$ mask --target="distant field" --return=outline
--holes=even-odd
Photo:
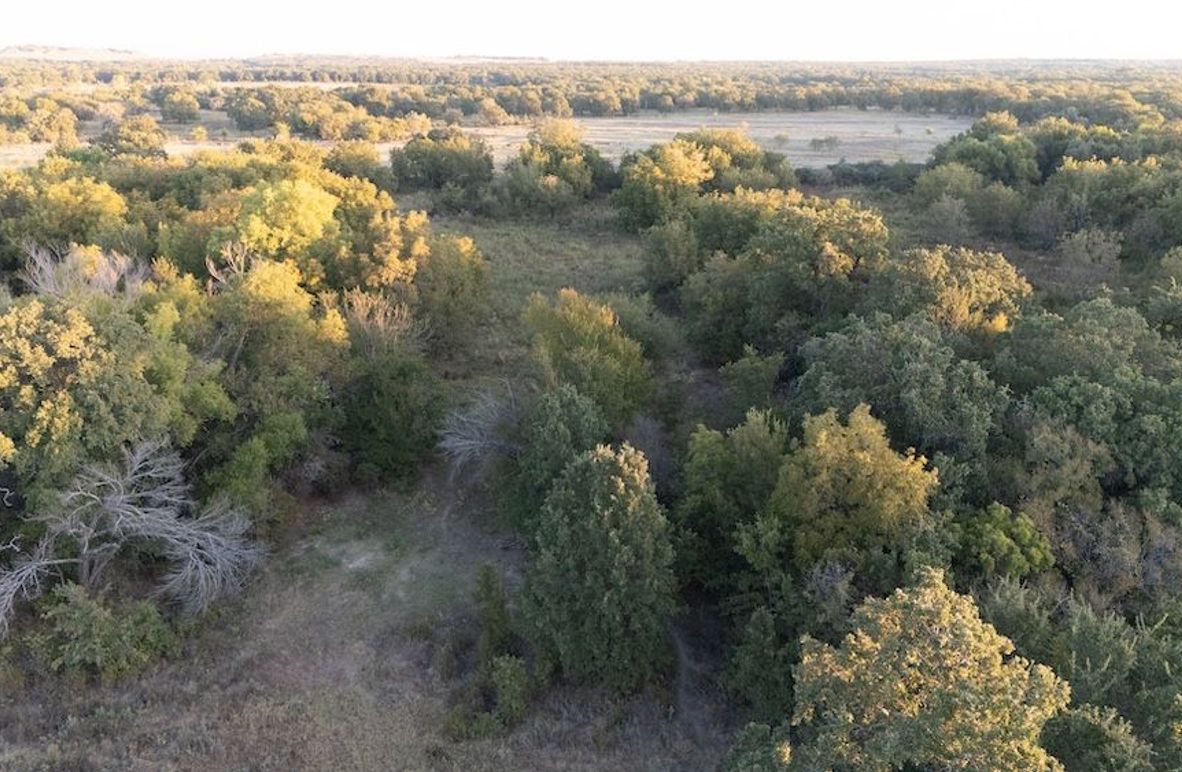
[[[786,154],[794,165],[818,167],[838,162],[843,158],[851,162],[878,160],[925,161],[934,147],[970,126],[971,119],[958,116],[906,114],[876,110],[836,109],[816,112],[715,113],[703,110],[670,114],[650,113],[614,118],[581,118],[577,121],[586,129],[586,140],[615,161],[625,153],[670,140],[678,133],[701,128],[742,128],[765,148]],[[530,126],[515,125],[490,128],[478,127],[470,130],[489,142],[498,161],[510,157],[529,132]],[[836,137],[836,144],[822,148],[811,148],[810,141]]]
[[[676,134],[701,128],[742,128],[765,148],[784,153],[795,167],[822,167],[844,159],[851,162],[879,160],[891,162],[901,159],[916,162],[925,161],[934,147],[968,128],[972,119],[960,116],[908,114],[875,110],[838,109],[814,112],[717,113],[701,110],[673,114],[645,113],[631,116],[575,119],[586,131],[586,140],[614,161],[626,153],[671,140]],[[169,154],[183,156],[202,150],[229,147],[249,135],[237,131],[223,111],[202,111],[201,124],[208,130],[208,139],[199,143],[188,140],[194,125],[162,124],[172,140],[165,147]],[[489,144],[498,165],[513,156],[532,128],[529,123],[492,127],[466,127]],[[33,165],[51,148],[48,144],[0,146],[0,169]],[[98,132],[98,125],[83,124],[84,137]],[[382,154],[403,143],[379,143]],[[813,140],[821,141],[823,146],[812,147]]]

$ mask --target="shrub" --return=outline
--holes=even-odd
[[[535,355],[553,383],[568,383],[597,402],[610,422],[617,425],[625,423],[650,396],[653,386],[649,363],[645,360],[641,345],[622,330],[612,309],[583,296],[571,289],[562,289],[554,306],[537,293],[532,297],[523,319],[534,336]]]
[[[619,327],[627,335],[641,344],[644,355],[651,360],[659,360],[676,352],[681,339],[677,323],[657,308],[649,294],[631,295],[620,293],[612,293],[599,297],[616,315]]]
[[[724,434],[700,425],[691,437],[684,468],[685,493],[673,511],[677,528],[679,573],[683,580],[714,586],[728,582],[738,565],[734,536],[736,527],[752,520],[765,506],[774,489],[787,446],[787,433],[784,425],[769,413],[752,410],[747,413],[745,422]]]
[[[1025,514],[1012,512],[1008,507],[994,502],[982,510],[967,517],[960,526],[958,561],[972,573],[985,577],[1006,576],[1018,578],[1047,569],[1053,564],[1053,557],[1050,543]]]
[[[401,189],[412,190],[421,188],[438,189],[450,184],[466,190],[491,182],[493,175],[493,160],[487,147],[480,139],[474,139],[453,128],[430,130],[427,135],[413,138],[404,147],[391,151],[391,167]]]
[[[176,643],[175,635],[153,604],[142,601],[121,609],[108,606],[102,597],[92,599],[81,585],[66,583],[58,586],[52,591],[49,604],[41,615],[49,627],[36,644],[52,669],[59,672],[77,672],[111,681],[135,673],[174,650]]]
[[[500,577],[492,565],[484,563],[478,572],[476,589],[474,596],[480,628],[476,654],[478,666],[481,673],[487,673],[494,670],[495,660],[510,651],[513,643],[513,632],[507,607],[505,590]]]
[[[766,511],[760,517],[781,521],[790,546],[791,561],[802,571],[823,559],[849,560],[855,565],[862,565],[878,556],[883,550],[898,546],[907,534],[922,529],[929,520],[928,498],[938,483],[936,473],[927,469],[926,460],[910,451],[900,455],[889,446],[884,425],[870,414],[869,406],[862,404],[853,409],[844,425],[834,409],[805,419],[802,441],[788,454]],[[768,531],[763,526],[752,529],[752,533]]]
[[[393,351],[375,358],[357,361],[355,375],[341,401],[343,440],[360,468],[368,474],[405,479],[417,471],[420,460],[434,448],[438,421],[442,414],[442,404],[437,383],[422,359],[413,353]]]
[[[762,409],[770,406],[773,391],[785,359],[783,354],[777,353],[762,355],[754,347],[746,345],[742,357],[721,367],[719,372],[727,386],[731,399],[737,408],[743,411],[751,408]]]
[[[515,463],[514,501],[511,518],[519,528],[532,538],[540,509],[553,483],[570,461],[604,441],[608,435],[608,425],[595,401],[581,394],[572,386],[564,384],[539,396],[527,413],[523,422],[521,436],[522,451]]]
[[[324,167],[341,176],[362,178],[377,182],[386,170],[375,145],[364,141],[349,141],[338,143],[331,149],[325,159]]]
[[[765,724],[749,723],[740,733],[728,752],[723,765],[724,772],[788,772],[791,768],[792,752],[787,725],[783,725],[776,729]]]
[[[687,220],[679,218],[655,225],[645,232],[646,244],[644,274],[649,286],[656,291],[677,288],[692,274],[701,269],[704,260],[696,237],[695,230]]]
[[[792,669],[798,657],[798,648],[794,641],[789,646],[781,639],[772,613],[764,606],[755,609],[740,632],[738,642],[730,653],[727,676],[727,685],[750,705],[754,716],[760,719],[774,720],[787,714],[792,704]]]
[[[957,245],[965,244],[973,237],[973,227],[968,212],[967,206],[963,200],[944,195],[932,203],[923,214],[921,222],[923,237],[930,242]]]
[[[657,146],[642,154],[626,160],[622,165],[623,184],[611,197],[622,227],[638,232],[664,221],[695,198],[702,184],[715,176],[706,154],[699,146],[684,140],[675,140],[669,143]]]
[[[572,460],[552,489],[541,510],[535,555],[527,575],[525,610],[537,648],[545,661],[558,666],[565,677],[575,682],[593,682],[628,691],[652,679],[667,660],[666,627],[676,608],[673,557],[665,515],[656,500],[643,455],[626,444],[617,451],[603,445]]]
[[[495,707],[493,712],[499,724],[503,727],[509,727],[520,721],[528,704],[529,678],[524,660],[513,655],[499,655],[492,660],[490,679],[495,693]]]
[[[1152,747],[1134,735],[1131,726],[1112,709],[1083,704],[1072,708],[1050,720],[1044,728],[1041,738],[1042,745],[1069,770],[1086,770],[1132,772],[1150,772],[1155,769]]]
[[[487,268],[485,259],[471,238],[449,236],[433,239],[429,254],[418,261],[414,285],[420,307],[429,325],[432,342],[443,348],[455,348],[480,321],[487,294]]]

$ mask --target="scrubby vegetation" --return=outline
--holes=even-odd
[[[579,700],[599,699],[617,719],[591,742],[617,765],[786,769],[1176,769],[1182,766],[1182,466],[1182,175],[1177,72],[1093,67],[969,76],[944,68],[865,75],[813,67],[789,79],[773,66],[490,65],[376,66],[337,64],[105,71],[22,65],[1,69],[3,136],[57,144],[37,165],[0,174],[0,708],[19,718],[21,702],[52,701],[57,683],[98,695],[201,655],[202,640],[228,645],[249,613],[226,599],[282,588],[322,600],[367,596],[368,645],[419,652],[444,728],[422,757],[505,767],[564,766],[523,753],[521,745]],[[920,166],[882,163],[798,170],[739,130],[694,130],[612,164],[565,117],[651,110],[813,108],[837,105],[972,114],[977,120]],[[72,723],[7,730],[21,747],[0,764],[63,768],[85,756]],[[165,126],[198,122],[223,109],[248,136],[236,148],[169,156]],[[610,734],[640,714],[692,744],[639,763]],[[463,125],[539,118],[519,153],[499,162]],[[326,557],[321,529],[349,533],[348,547]],[[334,89],[279,87],[266,80],[350,81]],[[382,508],[404,496],[430,524]],[[355,501],[382,502],[351,523],[323,511],[356,512]],[[318,561],[346,568],[314,592]],[[416,569],[439,581],[409,593],[402,580]],[[368,663],[346,677],[380,681],[386,670]],[[127,766],[131,758],[103,748],[99,766]],[[44,88],[93,81],[88,95]],[[216,751],[187,748],[182,765]],[[400,140],[386,156],[375,141]]]

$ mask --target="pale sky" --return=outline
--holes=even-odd
[[[933,60],[999,58],[1077,58],[1182,59],[1182,3],[1177,0],[993,0],[731,0],[668,2],[609,0],[574,2],[527,0],[316,0],[261,1],[233,0],[1,0],[0,5],[0,46],[22,44],[129,49],[163,57],[239,57],[270,53],[298,53],[400,56],[537,56],[555,59],[640,60]]]

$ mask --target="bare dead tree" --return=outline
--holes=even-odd
[[[154,533],[143,533],[144,537],[158,540],[163,545],[170,567],[157,591],[160,596],[177,605],[183,613],[194,614],[204,610],[220,598],[237,593],[262,557],[262,550],[247,536],[252,524],[242,511],[220,498],[202,510],[198,516],[188,521],[178,520],[166,523],[156,523]]]
[[[219,598],[239,590],[262,556],[262,551],[248,536],[251,521],[239,510],[220,500],[200,510],[183,475],[183,462],[177,454],[159,442],[140,442],[125,450],[121,463],[87,466],[60,496],[60,506],[31,518],[45,527],[44,539],[28,558],[14,560],[8,570],[0,570],[0,614],[6,623],[18,598],[29,598],[40,592],[43,582],[53,568],[73,563],[81,583],[93,592],[100,586],[110,561],[126,547],[135,544],[158,550],[169,566],[156,593],[187,613],[199,613]],[[68,543],[70,551],[68,557],[57,554]]]
[[[0,548],[0,553],[9,552],[17,553],[9,569],[0,571],[0,640],[7,635],[9,624],[18,602],[31,600],[42,594],[45,584],[52,574],[62,566],[73,562],[73,559],[62,559],[53,557],[47,540],[43,540],[30,552],[23,552],[15,540]]]
[[[503,380],[499,386],[477,392],[466,405],[449,413],[443,420],[439,435],[438,447],[450,461],[453,474],[474,465],[481,469],[494,457],[515,457],[522,451],[514,436],[516,428],[520,423],[522,408],[511,384]]]
[[[419,350],[423,347],[427,333],[425,325],[415,319],[409,307],[383,294],[365,292],[359,289],[350,289],[343,294],[343,302],[346,319],[352,333],[351,338],[361,354],[371,361],[384,354],[396,349]]]
[[[148,267],[128,256],[113,252],[105,252],[95,256],[73,249],[61,255],[52,250],[28,242],[24,248],[27,261],[19,276],[35,293],[59,298],[78,294],[95,293],[113,297],[120,295],[130,298],[136,297],[141,291],[148,274]]]
[[[211,258],[206,258],[205,262],[207,270],[210,276],[210,290],[217,288],[228,283],[229,279],[233,276],[246,273],[254,261],[254,257],[245,244],[239,241],[234,241],[224,244],[221,248],[220,252],[221,264],[217,263]]]

